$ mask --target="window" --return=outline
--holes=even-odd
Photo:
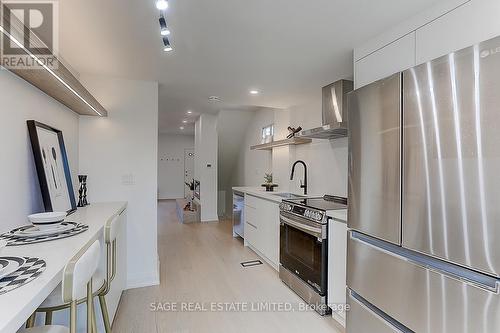
[[[274,129],[274,124],[272,124],[262,128],[262,141],[263,143],[267,143],[273,141]]]

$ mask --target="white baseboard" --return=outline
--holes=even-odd
[[[213,217],[207,218],[201,220],[201,222],[205,223],[218,222],[219,222],[219,217],[217,216]]]
[[[139,272],[138,274],[134,274],[130,276],[128,276],[126,289],[130,289],[146,287],[158,285],[160,284],[160,262],[157,256],[157,266],[155,272]]]

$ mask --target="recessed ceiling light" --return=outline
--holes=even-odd
[[[187,120],[184,120],[181,122],[186,123],[187,123]]]
[[[157,0],[156,3],[156,5],[157,9],[162,10],[166,10],[168,7],[168,1],[166,0]]]
[[[188,109],[187,114],[192,114],[193,113],[190,109],[189,111]]]
[[[210,102],[220,102],[221,100],[222,99],[218,96],[211,96],[208,98]]]
[[[173,50],[171,46],[169,45],[170,46],[166,46],[164,49],[165,52],[169,52]]]
[[[182,126],[178,128],[180,128],[180,130],[184,130],[184,127]]]
[[[257,90],[251,90],[248,92],[252,95],[256,95],[259,94],[259,91]]]

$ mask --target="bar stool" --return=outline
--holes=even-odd
[[[62,288],[62,296],[63,302],[70,304],[70,328],[56,325],[48,325],[24,329],[17,333],[76,333],[77,319],[77,304],[80,297],[80,291],[86,287],[87,293],[85,300],[87,304],[87,333],[92,333],[95,320],[93,309],[92,278],[97,269],[100,257],[100,245],[99,241],[95,241],[91,246],[83,250],[70,260],[70,261],[65,267],[63,275]]]
[[[104,273],[98,268],[93,278],[94,283],[92,293],[93,297],[98,297],[100,304],[102,316],[106,333],[111,333],[111,326],[105,298],[110,289],[111,283],[114,279],[116,274],[116,239],[118,231],[119,215],[115,215],[106,222],[104,229],[104,238],[106,246],[106,272]],[[52,313],[61,310],[71,307],[69,303],[62,300],[61,295],[62,292],[60,283],[35,312],[40,313],[45,313],[45,324],[49,326],[52,322]],[[79,293],[80,297],[76,304],[80,304],[86,301],[83,288]],[[94,320],[93,327],[94,332],[97,332],[96,323]]]
[[[116,275],[116,255],[117,249],[116,244],[116,240],[118,232],[120,213],[106,222],[104,230],[104,238],[106,246],[106,277],[104,286],[99,290],[98,295],[103,320],[106,333],[111,333],[111,325],[110,321],[105,297],[109,292],[111,287],[111,283],[114,279]]]

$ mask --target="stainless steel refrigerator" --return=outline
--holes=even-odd
[[[356,90],[349,95],[349,138],[350,142],[348,235],[347,296],[351,308],[347,315],[347,333],[415,332],[456,333],[500,332],[500,38],[496,38],[418,66]]]

